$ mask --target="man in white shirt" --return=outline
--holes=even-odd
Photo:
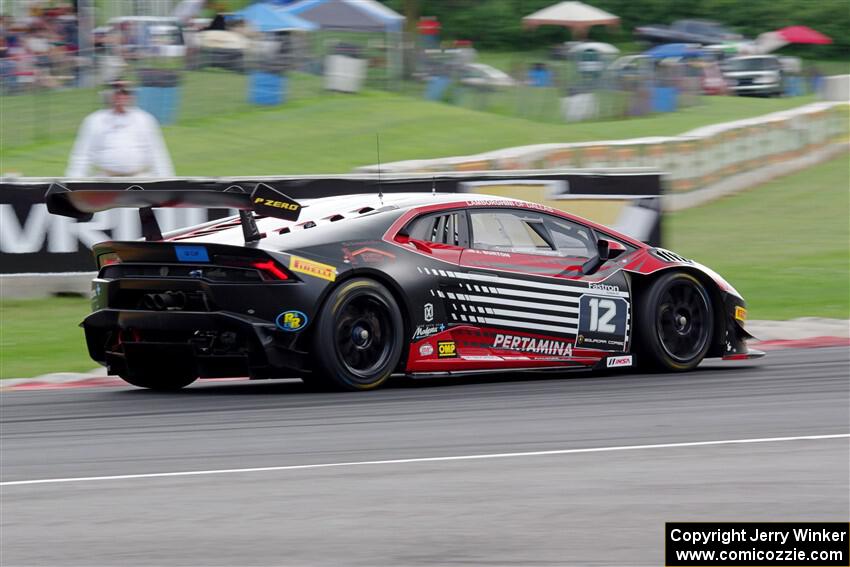
[[[94,176],[117,177],[174,177],[174,169],[156,119],[150,114],[132,105],[132,93],[126,82],[116,81],[112,83],[111,108],[96,111],[88,116],[82,123],[69,159],[66,177],[73,178]]]

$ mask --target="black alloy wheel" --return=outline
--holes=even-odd
[[[384,383],[396,369],[401,358],[403,346],[403,320],[398,305],[390,292],[378,282],[368,279],[354,279],[343,283],[330,294],[321,311],[314,339],[314,355],[317,360],[317,373],[306,381],[322,381],[333,387],[351,390],[365,390],[374,388]]]
[[[687,273],[674,272],[662,276],[651,285],[639,305],[637,339],[642,354],[647,357],[652,365],[667,370],[680,371],[695,368],[702,360],[710,348],[714,329],[714,319],[711,300],[707,291],[701,282]]]

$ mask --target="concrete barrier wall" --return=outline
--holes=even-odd
[[[833,101],[846,102],[850,101],[850,75],[847,74],[843,75],[829,76],[823,78],[819,91],[820,98],[827,101]]]
[[[847,142],[850,107],[847,102],[821,102],[753,118],[703,127],[672,137],[655,137],[610,141],[536,145],[508,148],[475,155],[425,160],[412,160],[380,164],[383,173],[420,173],[451,171],[574,168],[590,169],[620,167],[646,167],[666,172],[669,193],[683,193],[704,189],[726,178],[815,153],[831,144]],[[377,165],[358,168],[358,172],[377,172]]]

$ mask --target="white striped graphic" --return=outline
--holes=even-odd
[[[556,284],[539,281],[525,280],[518,279],[499,276],[492,276],[485,274],[471,274],[460,272],[438,270],[432,270],[425,268],[426,273],[433,275],[440,275],[457,279],[472,281],[477,283],[488,282],[495,284],[511,285],[558,291],[565,293],[583,294],[584,293],[593,293],[599,295],[604,295],[628,298],[629,296],[628,292],[622,291],[613,292],[604,290],[592,289],[582,285]]]
[[[580,313],[578,307],[562,305],[557,305],[545,303],[536,303],[496,297],[477,295],[462,295],[458,294],[458,298],[471,302],[483,303],[533,309],[552,311],[577,314]]]
[[[499,295],[507,295],[516,297],[540,299],[550,302],[574,305],[578,305],[579,301],[579,297],[569,297],[546,293],[521,290],[517,290],[505,288],[496,288]]]
[[[578,326],[578,318],[560,317],[552,315],[516,311],[501,309],[493,309],[493,314],[506,317],[510,317],[543,320],[541,321],[559,322],[564,324]]]
[[[561,325],[557,326],[523,321],[516,321],[512,320],[487,317],[478,317],[479,322],[483,322],[489,325],[521,329],[529,329],[553,332],[561,334],[574,333],[577,331],[577,327],[568,328]]]
[[[438,292],[439,297],[459,301],[451,304],[454,312],[449,314],[453,320],[530,331],[541,331],[564,335],[577,334],[579,321],[579,299],[581,295],[588,295],[629,298],[628,292],[595,289],[581,285],[562,284],[497,276],[480,273],[469,273],[423,268],[426,274],[461,280],[461,287],[473,293]],[[626,333],[627,337],[631,324],[630,309],[626,310]],[[566,316],[544,314],[521,310],[552,311]],[[516,289],[505,287],[491,287],[482,283],[515,286],[526,289]],[[507,307],[479,307],[475,303]]]

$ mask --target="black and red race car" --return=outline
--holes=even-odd
[[[90,356],[131,384],[154,389],[179,389],[200,377],[249,376],[256,379],[299,376],[308,383],[352,390],[368,390],[384,384],[393,374],[421,377],[504,371],[558,371],[577,368],[626,368],[639,364],[669,371],[693,370],[705,357],[750,358],[764,354],[747,348],[746,306],[738,291],[712,270],[667,250],[652,247],[600,225],[546,206],[510,199],[467,194],[427,194],[356,195],[295,202],[268,185],[258,184],[254,192],[170,191],[70,191],[57,184],[47,194],[50,211],[84,220],[96,211],[125,206],[139,207],[146,241],[104,242],[93,247],[99,271],[92,288],[93,313],[82,322]],[[150,208],[165,206],[233,207],[239,215],[163,235]]]

